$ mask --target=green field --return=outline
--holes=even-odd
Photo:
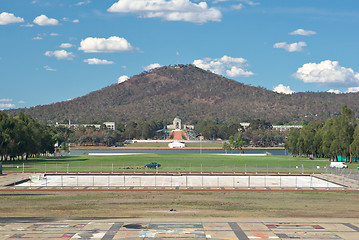
[[[111,173],[132,172],[179,172],[183,173],[190,172],[288,172],[325,172],[326,168],[330,163],[327,159],[310,160],[306,158],[300,158],[289,156],[268,155],[263,157],[257,156],[246,156],[203,154],[143,154],[139,155],[115,156],[92,156],[86,155],[59,157],[39,158],[23,161],[3,162],[4,172],[95,172],[107,172]],[[156,162],[162,165],[159,169],[147,169],[142,166],[152,162]],[[359,165],[359,163],[348,164],[351,169],[356,169]]]

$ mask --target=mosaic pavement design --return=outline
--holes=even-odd
[[[321,239],[329,240],[334,239],[355,240],[359,239],[359,221],[355,224],[346,222],[318,222],[314,223],[292,222],[208,222],[205,221],[191,223],[179,222],[169,222],[165,220],[161,222],[155,222],[138,219],[119,219],[97,220],[43,220],[39,222],[30,218],[25,220],[17,219],[9,221],[5,218],[0,219],[0,239],[19,240],[31,240],[38,239],[55,240],[84,239],[95,240],[100,239],[104,240],[121,239],[182,239],[186,240],[191,239],[238,239],[242,240],[259,239],[282,239],[286,240],[295,239]]]

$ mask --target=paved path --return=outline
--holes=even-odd
[[[173,139],[168,138],[168,140],[177,140],[179,141],[188,140],[185,133],[182,131],[174,131],[169,135],[173,135],[174,136]],[[185,139],[182,138],[182,134],[184,135]]]
[[[0,174],[0,187],[9,185],[23,180],[28,179],[28,177],[32,174],[28,173],[3,173],[5,174]]]
[[[359,239],[359,219],[287,219],[274,219],[268,218],[264,219],[238,218],[174,218],[127,218],[89,219],[70,219],[60,220],[48,218],[0,218],[0,239],[19,240],[46,239],[50,240],[85,239],[100,239],[104,240],[121,239],[208,239],[238,239],[242,240],[259,239],[309,239],[313,240],[324,239],[334,239],[355,240]]]

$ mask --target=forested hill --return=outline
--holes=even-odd
[[[179,65],[159,68],[133,76],[128,80],[122,83],[109,86],[72,100],[22,109],[6,111],[16,115],[19,110],[29,113],[36,119],[44,123],[63,122],[69,119],[74,123],[84,123],[98,121],[114,121],[124,123],[130,121],[171,120],[178,115],[186,122],[206,119],[223,120],[230,122],[247,121],[253,118],[262,118],[274,122],[281,121],[285,122],[294,121],[324,120],[336,113],[340,112],[341,104],[346,103],[357,115],[359,111],[359,93],[338,94],[330,93],[318,93],[310,92],[287,95],[281,94],[259,87],[249,86],[198,68],[192,65]]]

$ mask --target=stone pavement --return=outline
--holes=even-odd
[[[16,183],[17,182],[28,179],[31,174],[29,173],[2,173],[4,174],[0,174],[0,187],[1,187]]]
[[[328,181],[333,182],[344,185],[345,186],[354,189],[359,189],[359,181],[345,177],[346,176],[341,176],[333,174],[320,174],[319,176],[320,178]]]
[[[304,219],[294,218],[290,219],[256,218],[111,218],[105,219],[101,218],[87,219],[67,219],[63,220],[51,218],[0,218],[0,239],[18,240],[49,239],[47,240],[87,239],[100,239],[104,240],[121,239],[221,239],[238,239],[242,240],[257,239],[325,239],[329,240],[334,239],[355,240],[359,239],[359,219]]]

